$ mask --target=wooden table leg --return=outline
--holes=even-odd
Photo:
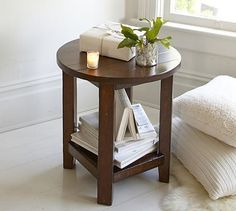
[[[165,79],[161,80],[161,85],[160,110],[160,114],[159,143],[159,147],[160,153],[164,154],[165,158],[164,163],[163,165],[159,166],[159,181],[168,183],[169,182],[169,178],[170,158],[171,131],[172,115],[172,92],[173,80],[173,76],[172,76]]]
[[[66,169],[72,169],[74,166],[75,161],[73,157],[69,154],[68,149],[68,142],[69,142],[71,138],[70,134],[74,132],[75,127],[77,123],[77,87],[76,78],[73,77],[67,74],[63,73],[63,167]]]
[[[101,84],[99,88],[99,135],[98,164],[98,168],[97,189],[98,187],[97,201],[99,204],[112,205],[112,200],[113,166],[113,153],[114,127],[114,88],[112,84]]]

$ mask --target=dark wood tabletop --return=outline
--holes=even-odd
[[[130,82],[135,85],[136,84],[144,83],[153,81],[160,80],[174,74],[180,66],[181,57],[177,50],[173,48],[168,49],[164,48],[160,48],[158,63],[158,65],[153,67],[141,67],[135,64],[135,60],[134,58],[127,62],[103,56],[100,56],[99,61],[99,66],[97,70],[88,69],[87,67],[86,52],[79,52],[79,39],[72,41],[67,43],[60,48],[57,53],[57,62],[60,68],[66,73],[72,76],[95,82],[103,82],[107,81],[112,82],[116,84],[126,84]]]

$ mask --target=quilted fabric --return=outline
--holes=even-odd
[[[209,194],[210,198],[214,200],[224,196],[233,195],[236,193],[236,148],[228,145],[218,140],[211,136],[207,135],[183,122],[180,118],[176,117],[173,119],[172,130],[172,151],[176,156],[197,180],[201,183]]]

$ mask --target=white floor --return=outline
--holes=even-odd
[[[159,203],[162,199],[171,189],[170,185],[158,182],[157,178],[157,168],[114,184],[113,199],[113,204],[111,207],[96,204],[96,179],[85,169],[77,162],[75,170],[64,170],[62,166],[62,121],[60,119],[0,134],[0,211],[35,211],[39,210],[60,211],[80,210],[84,211],[89,210],[117,210],[127,211],[132,209],[139,211],[156,211],[161,210]],[[156,112],[150,110],[152,118],[156,116]]]

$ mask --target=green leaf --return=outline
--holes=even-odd
[[[150,43],[159,42],[164,46],[168,48],[169,48],[170,44],[170,41],[171,37],[166,37],[162,39],[159,38],[158,35],[161,28],[163,24],[164,24],[168,21],[163,20],[161,17],[157,17],[156,19],[150,20],[146,18],[138,19],[142,21],[143,20],[147,21],[150,25],[150,27],[142,27],[137,29],[133,29],[129,27],[125,26],[121,24],[121,28],[122,28],[121,32],[125,37],[125,39],[120,42],[118,46],[118,48],[121,48],[126,47],[130,48],[134,46],[139,45],[141,46],[147,43]],[[143,34],[142,32],[142,36],[138,37],[136,33],[135,35],[135,31],[145,32]]]
[[[150,42],[152,43],[155,42],[155,37],[156,39],[162,26],[166,21],[164,21],[161,17],[157,17],[156,20],[153,20],[153,27],[146,33],[146,37],[149,43]]]
[[[136,41],[137,39],[138,41],[138,37],[134,32],[132,28],[125,26],[121,24],[121,29],[122,27],[121,33],[127,38],[129,38]]]
[[[172,39],[170,36],[159,40],[164,47],[169,48],[170,46],[170,39]]]
[[[155,28],[157,35],[159,33],[161,26],[162,28],[163,23],[163,19],[161,17],[157,17],[156,21],[155,22],[154,28]]]
[[[146,33],[149,29],[149,27],[141,27],[143,28],[135,29],[134,30],[142,32],[142,31],[146,31]]]
[[[154,30],[149,30],[151,31],[147,31],[146,35],[145,33],[147,41],[151,43],[155,42],[156,36],[156,34]]]
[[[137,41],[127,38],[126,38],[122,40],[119,44],[117,48],[121,48],[126,47],[130,48],[135,46],[137,43]]]

